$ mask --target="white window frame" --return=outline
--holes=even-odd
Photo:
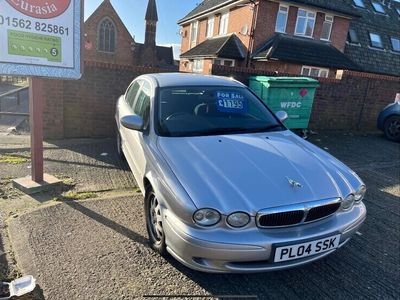
[[[311,76],[311,73],[312,69],[317,70],[318,70],[318,74],[317,77],[328,78],[329,76],[329,69],[325,68],[323,68],[308,66],[304,65],[303,67],[302,65],[301,73],[299,73],[303,76]],[[326,76],[321,76],[322,71],[323,72],[326,72]],[[308,69],[308,72],[306,73],[305,74],[305,69]]]
[[[325,14],[325,19],[323,23],[321,34],[322,35],[325,24],[328,24],[330,26],[328,36],[328,38],[322,38],[321,36],[321,40],[325,41],[329,41],[331,40],[331,36],[334,20],[334,16]]]
[[[199,28],[199,21],[195,21],[191,23],[190,28],[190,32],[189,43],[190,49],[196,46],[197,44]],[[195,38],[193,41],[193,37],[195,36]],[[195,32],[194,30],[195,27]]]
[[[235,60],[231,59],[218,58],[214,58],[216,59],[213,59],[213,63],[214,65],[217,60],[218,60],[222,63],[216,65],[218,65],[225,66],[225,62],[227,61],[232,62],[232,65],[229,67],[234,67],[235,65]]]
[[[219,27],[219,35],[226,35],[228,32],[229,15],[229,11],[221,14],[220,18]]]
[[[286,33],[287,24],[289,11],[289,6],[280,4],[279,7],[276,20],[275,28],[275,32],[284,33]],[[279,15],[281,14],[285,15],[285,22],[283,31],[279,30],[278,29],[278,25]],[[283,8],[287,10],[286,11],[282,10]]]
[[[215,20],[214,16],[210,17],[209,17],[207,21],[207,26],[206,37],[209,38],[213,36],[214,34],[214,28]]]
[[[194,61],[193,59],[192,68],[192,72],[197,73],[202,73],[204,69],[204,60],[202,59],[195,59]]]
[[[316,20],[316,12],[299,8],[298,10],[295,29],[295,34],[296,36],[300,36],[312,38],[314,32]],[[298,28],[299,20],[301,18],[305,19],[305,21],[304,32],[298,32]],[[313,25],[311,33],[311,35],[306,35],[308,21],[310,20],[313,20]],[[300,11],[304,11],[306,14],[306,16],[304,17],[299,15]],[[311,17],[309,16],[309,14],[313,14],[315,16]]]

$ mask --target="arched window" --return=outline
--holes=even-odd
[[[106,19],[102,20],[99,26],[98,33],[98,50],[100,51],[113,53],[115,52],[116,44],[116,29],[114,23],[108,18],[104,18]]]

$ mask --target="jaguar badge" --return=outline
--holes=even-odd
[[[294,188],[301,188],[302,186],[300,183],[287,177],[286,178],[291,186]]]

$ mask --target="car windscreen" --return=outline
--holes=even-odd
[[[247,88],[237,87],[201,86],[183,87],[163,88],[159,90],[159,95],[156,106],[156,126],[159,135],[172,137],[187,136],[220,135],[225,134],[246,133],[270,131],[275,130],[283,130],[284,128],[260,100],[250,92]]]

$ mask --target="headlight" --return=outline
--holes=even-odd
[[[204,209],[200,209],[195,212],[193,216],[193,218],[196,224],[203,226],[211,226],[216,224],[220,221],[221,217],[220,213],[214,209],[206,208]]]
[[[230,214],[227,218],[227,222],[230,226],[235,227],[243,227],[249,223],[250,221],[250,217],[247,213],[241,212],[237,212]]]
[[[362,201],[366,192],[366,188],[363,184],[363,187],[362,185],[356,193],[355,192],[354,198],[356,203],[358,203]]]
[[[351,208],[352,207],[354,203],[355,197],[353,194],[348,195],[343,201],[342,204],[342,208],[343,210],[347,210]]]

